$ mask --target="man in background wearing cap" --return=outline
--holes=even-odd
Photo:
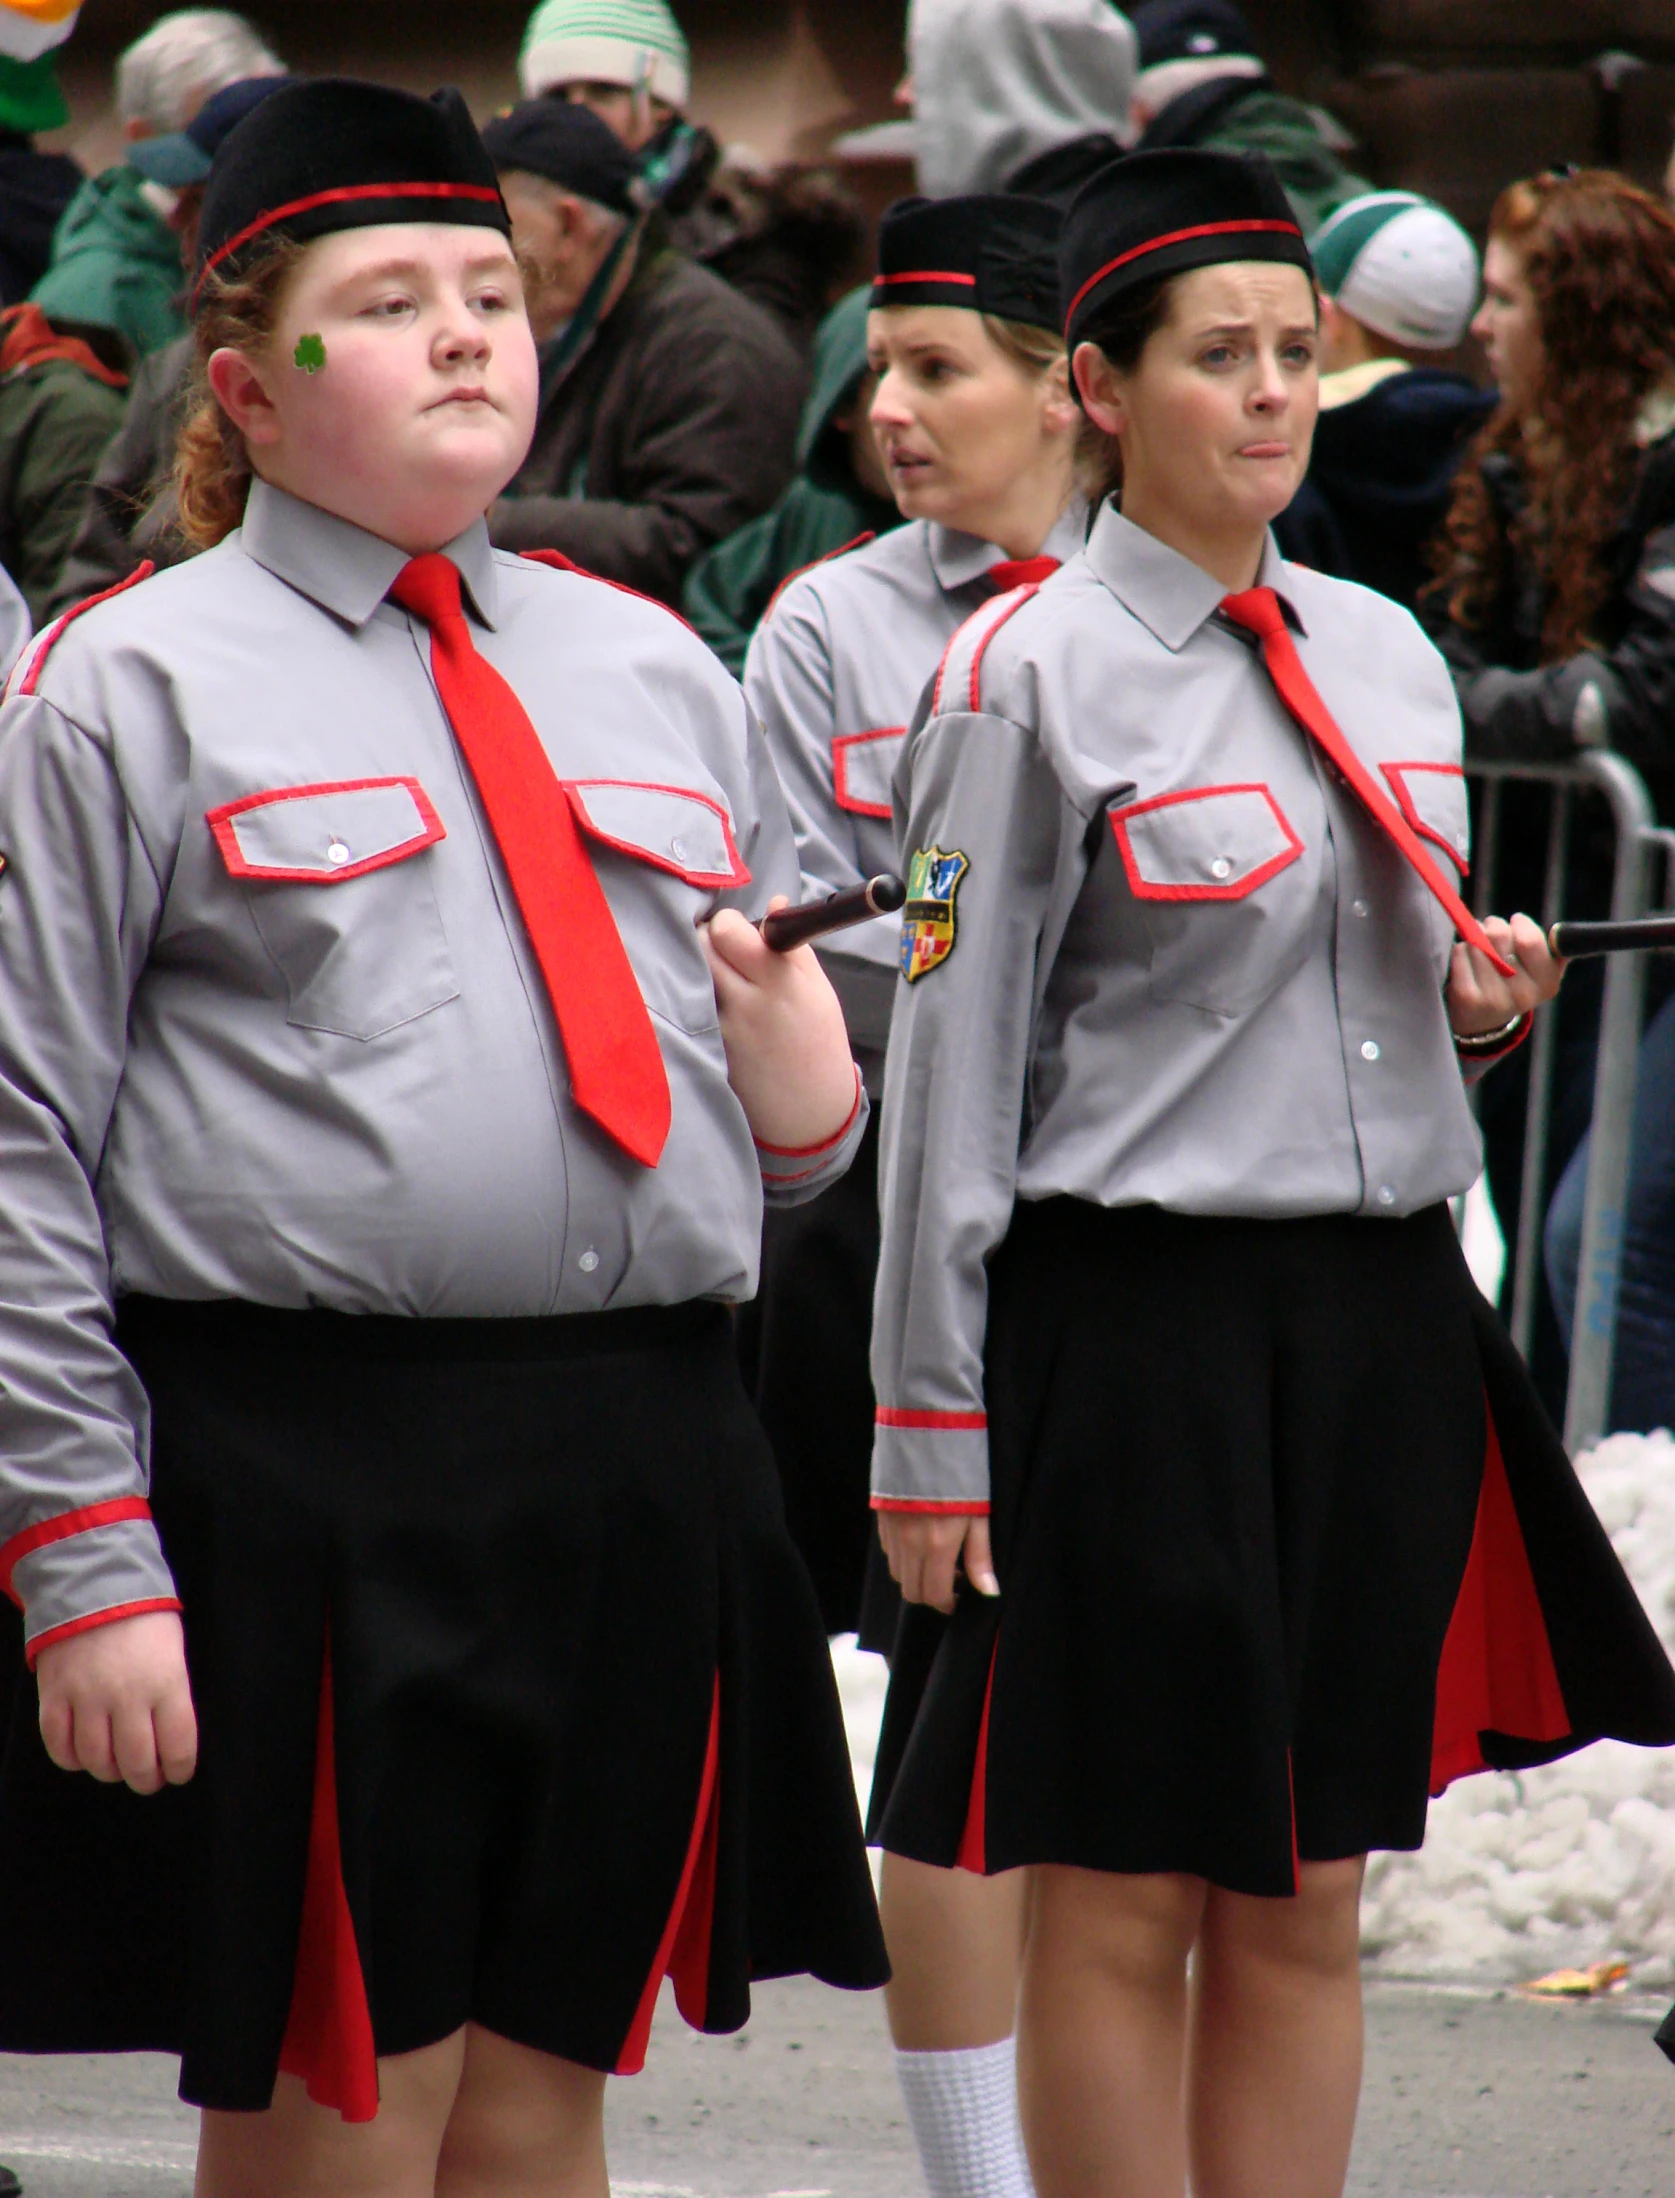
[[[1446,512],[1453,475],[1469,438],[1494,409],[1495,394],[1436,362],[1463,342],[1476,302],[1480,266],[1470,238],[1446,213],[1413,193],[1371,193],[1340,208],[1317,234],[1312,247],[1322,299],[1322,379],[1311,463],[1302,490],[1275,527],[1286,557],[1377,589],[1411,610],[1428,575],[1426,547]]]
[[[282,73],[282,65],[243,17],[220,9],[187,9],[166,15],[119,57],[116,74],[116,102],[129,148],[128,160],[88,180],[73,199],[54,240],[52,264],[32,294],[49,315],[114,329],[142,356],[171,342],[185,329],[178,302],[183,285],[174,187],[147,176],[142,149],[147,141],[183,131],[211,95],[239,79]]]
[[[69,119],[50,52],[25,61],[0,52],[0,307],[21,302],[47,269],[55,229],[85,178],[78,164],[66,155],[41,151],[32,143],[36,133],[62,128]]]
[[[529,20],[518,66],[523,92],[583,105],[601,117],[635,157],[650,202],[662,209],[673,244],[774,314],[799,348],[806,350],[825,311],[859,272],[865,236],[859,206],[828,169],[772,168],[724,154],[711,133],[685,119],[691,72],[687,42],[664,0],[543,0]]]
[[[125,413],[102,450],[91,478],[74,494],[65,483],[65,547],[39,616],[50,617],[125,579],[147,558],[160,567],[178,562],[187,548],[177,529],[172,476],[177,439],[183,422],[190,375],[191,338],[184,334],[140,362],[134,374]],[[147,173],[177,196],[173,224],[185,268],[193,263],[204,188],[216,150],[240,120],[274,92],[298,79],[278,73],[238,80],[208,98],[184,130],[144,140],[134,150],[147,156]]]
[[[584,105],[534,98],[490,123],[483,134],[511,211],[542,367],[542,403],[530,456],[490,516],[492,538],[503,549],[556,549],[589,570],[675,604],[691,564],[703,550],[770,506],[792,477],[803,372],[797,353],[766,311],[668,246],[657,213],[646,213],[636,161],[608,126]]]
[[[1347,145],[1347,137],[1320,111],[1279,93],[1268,77],[1247,21],[1232,0],[1146,0],[1131,13],[1140,48],[1133,112],[1141,150],[1183,147],[1265,156],[1276,170],[1307,240],[1337,207],[1371,187],[1344,167],[1332,139]]]

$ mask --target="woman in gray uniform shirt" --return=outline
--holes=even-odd
[[[727,1306],[751,1293],[763,1198],[805,1195],[842,1172],[867,1112],[837,1003],[810,955],[773,956],[752,921],[798,878],[785,808],[735,683],[663,609],[577,572],[494,552],[481,516],[527,450],[538,377],[503,201],[463,100],[328,79],[276,92],[222,146],[204,200],[195,313],[197,386],[180,456],[181,516],[203,554],[71,613],[28,650],[0,713],[0,1386],[0,1583],[20,1608],[41,1711],[19,1692],[0,1775],[0,2048],[174,2050],[203,2117],[200,2198],[408,2198],[418,2192],[605,2198],[604,2077],[641,2066],[663,1976],[693,2023],[737,2029],[753,1978],[799,1968],[870,1987],[885,1970],[825,1641],[735,1365]]]
[[[1018,2030],[1022,2120],[1042,2198],[1181,2198],[1267,2191],[1322,2198],[1342,2190],[1360,2078],[1357,1901],[1366,1852],[1420,1843],[1428,1795],[1469,1770],[1541,1762],[1607,1733],[1653,1745],[1675,1740],[1675,1681],[1505,1337],[1467,1276],[1446,1206],[1481,1166],[1461,1078],[1516,1044],[1560,974],[1533,922],[1476,924],[1457,894],[1468,851],[1458,715],[1445,669],[1407,614],[1372,593],[1282,563],[1266,530],[1305,470],[1315,403],[1315,302],[1303,239],[1266,164],[1177,150],[1132,158],[1091,179],[1068,215],[1060,266],[1077,389],[1120,460],[1120,502],[1100,510],[1084,554],[1042,585],[980,610],[950,646],[897,778],[897,818],[912,874],[884,1097],[874,1502],[907,1601],[872,1808],[889,1853],[1034,1878]]]
[[[761,722],[792,815],[806,898],[836,891],[896,865],[890,786],[913,710],[947,643],[974,609],[1050,572],[1081,548],[1087,513],[1074,481],[1082,418],[1071,396],[1057,310],[1058,210],[1034,199],[996,195],[901,201],[883,217],[868,330],[873,426],[893,492],[909,524],[815,566],[783,588],[752,644],[744,674],[745,695]],[[878,1243],[876,1133],[871,1127],[849,1174],[816,1202],[766,1220],[762,1292],[745,1321],[758,1332],[756,1401],[776,1453],[793,1533],[808,1560],[833,1632],[860,1626],[867,1646],[890,1647],[898,1609],[877,1552],[862,1613],[862,1567],[871,1538],[867,1481],[874,1404],[866,1356]],[[1028,2187],[1017,2138],[1011,2040],[1023,1887],[1016,1876],[980,1883],[890,1856],[881,1875],[881,1904],[897,1970],[888,1996],[899,2071],[933,2198],[1009,2198]],[[835,938],[821,953],[875,1097],[900,959],[901,921],[888,917]]]

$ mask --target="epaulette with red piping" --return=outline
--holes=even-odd
[[[125,579],[80,601],[65,611],[44,630],[27,644],[14,665],[5,687],[4,700],[34,694],[47,658],[70,624],[87,612],[151,577],[157,568],[151,560],[145,560]]]
[[[781,597],[792,584],[806,574],[849,553],[865,547],[877,539],[876,530],[867,530],[785,575],[775,588],[762,615],[761,623],[765,623],[772,614]]]
[[[981,707],[981,677],[984,654],[1002,626],[1040,592],[1040,581],[1020,586],[992,598],[969,617],[952,637],[941,659],[932,692],[931,715],[947,710],[979,711]]]
[[[634,598],[666,613],[697,638],[696,631],[684,617],[670,605],[653,596],[630,585],[596,573],[552,549],[536,548],[519,553],[524,559],[598,583]]]

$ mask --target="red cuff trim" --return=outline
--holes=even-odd
[[[982,1431],[987,1429],[987,1412],[918,1411],[880,1406],[876,1411],[875,1424],[880,1427],[950,1431]]]
[[[29,1668],[33,1671],[39,1653],[46,1647],[106,1625],[138,1615],[162,1611],[180,1613],[183,1607],[177,1598],[165,1597],[138,1601],[116,1606],[72,1620],[46,1630],[27,1643],[26,1658]]]
[[[935,1500],[912,1500],[873,1496],[870,1507],[876,1512],[903,1515],[954,1516],[989,1516],[990,1505],[987,1501]]]
[[[803,1148],[781,1148],[756,1139],[756,1150],[773,1158],[797,1159],[824,1156],[838,1147],[849,1134],[860,1110],[864,1094],[864,1087],[859,1067],[853,1064],[855,1077],[855,1097],[848,1115],[840,1128],[825,1140]],[[800,1180],[797,1176],[787,1178],[777,1176],[775,1180]]]
[[[21,1531],[0,1548],[0,1592],[4,1592],[20,1609],[24,1606],[11,1585],[15,1568],[21,1560],[40,1549],[78,1534],[123,1521],[152,1518],[146,1498],[134,1496],[108,1500],[63,1514]]]

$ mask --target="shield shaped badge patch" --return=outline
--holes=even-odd
[[[968,858],[958,850],[946,852],[934,846],[916,851],[911,858],[901,937],[901,960],[904,977],[912,983],[943,963],[952,951],[956,940],[956,893],[969,868]]]

